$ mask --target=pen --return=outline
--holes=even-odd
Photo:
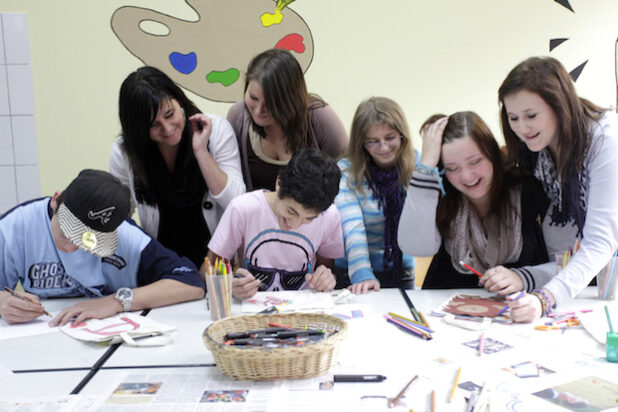
[[[10,295],[19,299],[25,301],[35,304],[38,304],[30,298],[29,297],[20,295],[16,293],[8,287],[4,286],[4,290],[8,292]],[[50,313],[48,312],[43,308],[43,313],[48,316],[51,317]],[[39,304],[42,306],[40,303]]]
[[[368,375],[334,375],[333,382],[381,382],[385,380],[387,376],[381,375],[370,374]]]
[[[478,276],[481,277],[484,275],[482,274],[467,264],[462,261],[459,261],[460,265],[466,268],[471,271]]]

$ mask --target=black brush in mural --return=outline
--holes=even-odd
[[[574,13],[574,11],[569,2],[569,0],[553,0],[557,3],[561,5],[569,10]]]
[[[588,59],[569,72],[573,82],[576,82],[588,62]],[[553,38],[555,39],[550,39],[549,44],[549,50],[551,53],[554,49],[568,40],[568,38]],[[557,3],[566,8],[572,12],[575,13],[568,0],[553,0]]]

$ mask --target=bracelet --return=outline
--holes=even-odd
[[[529,293],[534,296],[540,301],[542,309],[541,317],[545,317],[547,313],[547,304],[543,297],[537,292],[535,291]]]
[[[540,289],[534,289],[532,293],[534,295],[538,297],[541,301],[543,309],[543,314],[541,315],[545,316],[550,315],[552,312],[553,307],[551,303],[551,301],[548,295],[544,290]]]
[[[446,196],[445,190],[443,186],[441,175],[444,175],[444,170],[440,171],[437,166],[433,167],[428,166],[421,163],[417,161],[415,165],[415,170],[422,174],[431,176],[435,176],[438,182],[440,190],[442,197]]]

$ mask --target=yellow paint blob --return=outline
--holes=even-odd
[[[282,20],[283,16],[281,12],[277,10],[274,14],[269,13],[265,13],[261,15],[261,20],[262,24],[264,27],[268,27],[274,24],[279,24]]]

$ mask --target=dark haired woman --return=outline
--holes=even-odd
[[[298,62],[289,51],[278,49],[270,49],[255,56],[249,64],[245,79],[245,90],[244,101],[239,101],[230,108],[227,117],[232,126],[237,137],[241,153],[242,169],[247,191],[263,188],[274,190],[276,178],[280,167],[286,164],[294,153],[303,148],[314,147],[334,158],[340,157],[347,145],[348,139],[344,126],[331,107],[315,95],[308,94],[302,70]]]
[[[119,100],[119,113],[123,134],[116,140],[110,155],[110,172],[131,189],[133,205],[137,207],[140,224],[149,234],[180,255],[188,258],[200,267],[207,252],[207,244],[226,206],[234,197],[246,191],[242,178],[238,148],[234,133],[228,122],[223,117],[202,114],[175,83],[165,74],[153,67],[142,67],[128,76],[121,86]]]
[[[532,57],[519,64],[509,73],[499,89],[499,99],[501,106],[501,123],[511,162],[540,181],[551,203],[542,227],[550,256],[566,254],[578,239],[581,246],[570,261],[556,273],[556,265],[548,264],[526,269],[530,280],[526,289],[536,288],[532,296],[526,296],[511,305],[514,318],[530,321],[547,314],[555,306],[573,299],[610,260],[618,245],[618,116],[578,96],[569,74],[558,60],[548,57]]]
[[[415,256],[434,256],[423,284],[423,288],[471,288],[483,286],[490,291],[505,295],[521,290],[524,286],[516,271],[506,268],[548,262],[539,222],[545,212],[548,203],[540,185],[532,179],[522,182],[504,168],[502,152],[488,127],[479,116],[472,112],[459,112],[447,117],[442,117],[435,121],[436,115],[430,118],[431,124],[425,124],[421,130],[423,137],[423,148],[421,158],[414,171],[399,225],[410,230],[399,230],[399,244],[403,251]],[[461,261],[483,274],[479,283],[479,277],[460,264]],[[441,196],[442,182],[438,166],[444,170],[444,196]]]

